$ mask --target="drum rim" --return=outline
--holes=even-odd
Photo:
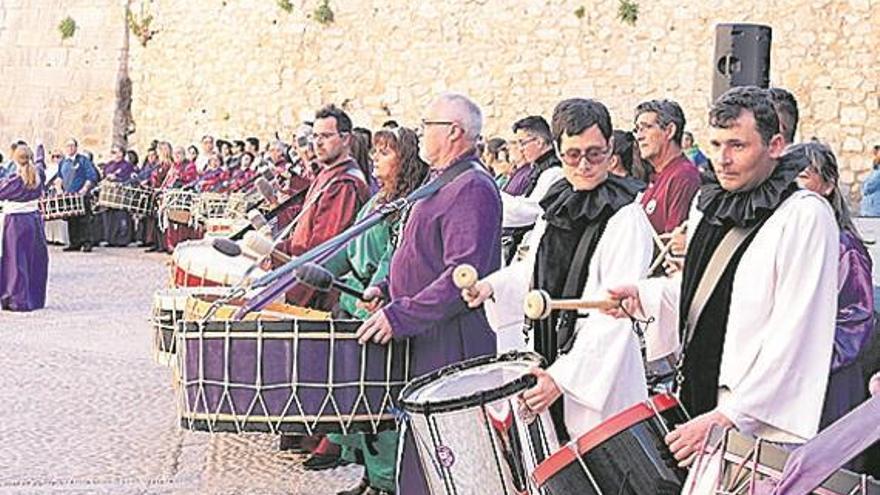
[[[415,402],[407,398],[413,393],[427,384],[441,378],[469,368],[497,362],[504,362],[525,359],[534,360],[536,365],[543,365],[543,358],[535,352],[511,351],[504,354],[480,356],[445,366],[435,371],[416,378],[407,383],[401,391],[398,397],[398,402],[403,409],[411,413],[430,415],[454,411],[479,405],[501,399],[535,384],[537,380],[535,376],[528,373],[517,379],[501,387],[486,391],[477,392],[457,398],[423,402]]]
[[[547,481],[560,471],[576,461],[576,457],[584,455],[618,434],[636,424],[655,416],[655,411],[661,413],[680,405],[679,401],[673,396],[669,394],[659,394],[651,397],[647,400],[636,404],[605,420],[597,426],[578,437],[576,441],[577,454],[568,445],[561,448],[538,465],[532,473],[532,477],[539,488],[543,487]],[[653,407],[647,405],[649,401],[653,403]]]

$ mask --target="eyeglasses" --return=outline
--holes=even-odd
[[[448,126],[457,125],[457,123],[452,121],[431,120],[421,119],[421,121],[417,131],[418,136],[424,136],[426,128],[433,125],[440,126],[438,125]]]
[[[537,140],[539,138],[538,137],[531,137],[515,141],[513,142],[520,148],[524,148],[529,144],[532,142]]]
[[[555,144],[556,152],[560,159],[564,164],[573,167],[580,165],[582,159],[586,159],[587,163],[591,165],[601,165],[608,157],[612,147],[599,148],[591,147],[584,150],[576,148],[569,148],[562,153]]]
[[[335,133],[313,133],[309,138],[310,141],[315,142],[324,141],[329,139],[335,136],[341,136],[346,133],[333,132]]]

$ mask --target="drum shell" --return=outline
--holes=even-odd
[[[177,245],[172,256],[170,283],[171,287],[197,287],[230,286],[239,283],[254,261],[242,256],[230,257],[220,253],[212,247],[210,241],[199,240],[197,241],[186,241]],[[260,277],[265,273],[262,269],[254,268],[249,275],[249,279]]]
[[[665,395],[651,398],[660,416],[656,416],[653,408],[643,404],[638,404],[607,420],[594,429],[581,436],[576,443],[566,447],[539,466],[535,473],[536,482],[551,495],[570,495],[574,494],[595,495],[620,494],[624,495],[659,494],[680,494],[687,472],[678,467],[664,440],[666,433],[676,425],[685,423],[688,419],[685,412],[673,397]]]
[[[444,379],[456,371],[519,358],[529,359],[528,367],[540,365],[540,358],[533,354],[512,352],[501,356],[478,358],[453,365],[409,383],[401,396],[401,403],[407,415],[407,427],[415,438],[420,461],[432,494],[467,494],[540,493],[529,476],[534,467],[546,456],[558,448],[557,437],[548,412],[537,416],[525,414],[519,398],[522,391],[534,384],[533,375],[527,375],[528,380],[520,380],[492,390],[474,390],[472,395],[461,400],[438,403],[420,403],[408,398],[416,395],[419,387]]]
[[[408,344],[393,342],[383,347],[375,344],[359,345],[354,333],[361,322],[338,320],[324,321],[288,320],[284,321],[235,321],[183,322],[177,337],[177,362],[182,382],[179,392],[180,416],[182,427],[204,431],[296,433],[374,431],[394,427],[394,417],[389,411],[408,376]]]
[[[131,186],[125,184],[105,181],[101,183],[96,204],[97,206],[102,207],[116,209],[139,215],[148,215],[152,213],[153,209],[153,198],[154,194],[152,190]]]

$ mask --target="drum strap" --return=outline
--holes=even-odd
[[[763,222],[758,222],[748,227],[734,227],[729,230],[713,253],[692,299],[685,322],[685,334],[681,344],[684,350],[692,339],[700,316],[729,263],[738,249]]]

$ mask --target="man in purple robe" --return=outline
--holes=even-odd
[[[422,121],[422,157],[431,167],[430,179],[434,179],[444,171],[463,162],[474,164],[441,188],[438,192],[414,205],[404,228],[401,241],[392,258],[389,276],[385,283],[366,289],[365,298],[382,296],[387,302],[363,324],[358,332],[361,342],[386,343],[392,339],[410,339],[410,366],[414,377],[469,358],[495,354],[496,338],[488,323],[483,308],[468,310],[450,276],[455,267],[464,263],[473,265],[482,276],[500,268],[501,201],[493,180],[479,163],[475,147],[482,125],[481,111],[469,98],[456,94],[444,94],[432,103]],[[428,490],[411,432],[406,430],[401,456],[398,460],[398,493],[409,495],[427,494]]]
[[[0,180],[0,310],[30,311],[45,307],[48,268],[48,257],[43,220],[38,208],[38,200],[42,192],[44,179],[43,172],[38,169],[27,146],[19,146],[12,157],[16,167]]]

